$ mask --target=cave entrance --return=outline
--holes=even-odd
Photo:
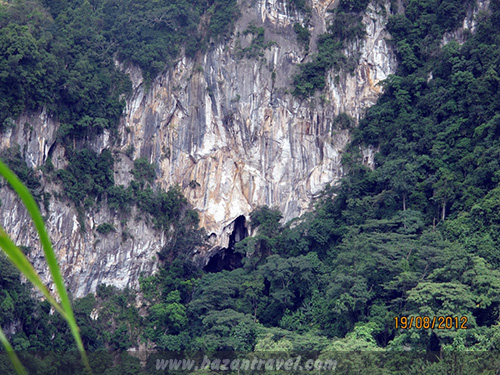
[[[204,271],[213,273],[222,271],[223,270],[233,270],[242,267],[242,261],[243,255],[235,252],[235,244],[248,236],[248,231],[246,227],[246,218],[241,214],[234,222],[234,227],[229,239],[229,243],[228,248],[224,248],[211,257],[207,264],[203,267]]]

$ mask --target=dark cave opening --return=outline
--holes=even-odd
[[[232,233],[230,236],[229,241],[229,245],[228,249],[234,251],[235,244],[248,236],[248,232],[246,226],[246,221],[245,217],[242,215],[235,220],[234,224],[234,228]]]
[[[203,267],[204,271],[213,273],[222,271],[223,270],[233,270],[242,267],[242,263],[243,255],[235,252],[235,244],[248,236],[248,231],[246,227],[246,219],[242,214],[234,221],[234,228],[229,238],[229,243],[228,248],[224,248],[211,257],[207,264]]]

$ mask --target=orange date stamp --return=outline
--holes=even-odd
[[[396,329],[409,329],[413,328],[420,329],[468,329],[467,322],[468,318],[464,316],[460,317],[456,316],[436,316],[432,317],[426,316],[402,316],[400,317],[394,317]]]

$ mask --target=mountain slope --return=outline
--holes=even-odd
[[[155,38],[135,49],[122,38],[132,32],[122,16],[109,20],[112,2],[104,2],[100,6],[78,1],[65,7],[49,1],[46,10],[36,7],[26,19],[21,18],[46,58],[66,62],[65,68],[54,63],[53,72],[45,72],[39,83],[44,87],[61,82],[53,97],[47,98],[46,89],[37,103],[26,104],[23,112],[2,135],[2,148],[19,145],[22,157],[32,169],[51,163],[56,171],[67,168],[73,151],[89,149],[99,155],[107,148],[113,153],[114,186],[127,188],[132,180],[133,160],[143,158],[155,168],[154,187],[166,189],[178,185],[199,216],[199,226],[206,229],[211,242],[199,254],[201,263],[207,263],[209,255],[228,247],[236,218],[246,217],[259,205],[277,206],[288,220],[308,210],[310,201],[326,184],[336,182],[343,174],[341,154],[349,139],[349,128],[377,98],[382,90],[376,85],[396,68],[395,55],[387,44],[384,26],[389,13],[389,4],[371,5],[354,18],[367,27],[360,39],[342,42],[335,52],[340,58],[338,67],[320,70],[319,79],[325,80],[323,94],[310,99],[293,96],[293,75],[299,72],[298,63],[316,60],[316,44],[322,52],[327,44],[316,41],[318,34],[330,35],[327,26],[337,13],[329,13],[333,3],[313,2],[310,7],[284,2],[242,2],[231,32],[220,20],[226,18],[217,9],[229,9],[221,3],[210,10],[202,3],[190,13],[181,2],[167,9],[157,9],[146,3],[130,17],[145,38],[154,29]],[[150,273],[155,269],[153,255],[168,244],[172,235],[158,230],[147,224],[135,225],[128,216],[108,207],[106,200],[129,199],[109,190],[113,184],[99,185],[97,190],[80,186],[77,179],[71,182],[66,174],[57,172],[57,177],[42,177],[48,203],[48,223],[72,291],[78,296],[95,290],[96,285],[103,282],[121,286],[137,284],[140,272]],[[23,244],[34,249],[32,255],[39,270],[43,268],[37,243],[23,224],[26,216],[6,190],[3,209],[3,225]],[[73,203],[63,197],[71,189],[89,193]],[[92,31],[86,39],[78,31],[84,21],[79,13],[85,14]],[[186,13],[186,24],[172,25],[165,18]],[[104,236],[95,229],[106,222],[117,229]],[[73,39],[63,40],[51,28],[64,28]],[[164,57],[169,56],[164,71],[154,61]],[[123,99],[124,115],[117,120],[116,112]],[[139,60],[138,55],[145,57],[149,47],[151,55],[149,62]],[[190,39],[199,41],[193,52],[187,43]],[[175,54],[184,46],[191,57]],[[121,3],[123,13],[130,12],[128,1]],[[121,71],[129,75],[131,83],[128,87]],[[59,56],[65,49],[75,57]],[[166,52],[157,50],[162,43],[168,48]],[[296,30],[302,30],[303,37],[298,39]],[[169,44],[175,30],[174,47]],[[26,60],[26,70],[34,69]],[[61,177],[65,182],[61,191]]]

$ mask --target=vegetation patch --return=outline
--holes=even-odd
[[[105,192],[114,185],[114,175],[113,170],[114,160],[111,153],[108,149],[102,151],[100,155],[89,149],[84,149],[79,151],[68,150],[67,154],[68,160],[68,164],[66,168],[57,171],[57,175],[60,179],[63,185],[65,195],[74,203],[76,207],[91,207],[101,200]]]
[[[362,120],[342,161],[347,175],[338,186],[325,188],[311,212],[288,223],[282,223],[280,211],[263,206],[250,213],[250,222],[257,235],[236,243],[235,250],[246,255],[240,268],[207,274],[192,264],[189,252],[202,241],[195,212],[188,210],[179,189],[173,188],[167,192],[153,189],[154,167],[144,160],[137,162],[136,168],[152,173],[136,173],[129,187],[114,186],[107,178],[93,179],[85,196],[98,198],[100,191],[118,210],[134,204],[164,230],[177,227],[171,241],[159,254],[162,264],[157,274],[140,279],[144,302],[138,309],[135,292],[99,285],[96,295],[74,301],[76,316],[86,348],[107,354],[95,367],[107,370],[112,361],[104,349],[127,350],[141,342],[158,351],[318,351],[322,357],[335,358],[338,369],[364,368],[362,372],[412,373],[416,367],[425,374],[495,372],[490,351],[498,350],[500,298],[500,156],[500,74],[500,5],[491,1],[489,13],[478,15],[476,33],[469,35],[462,46],[453,41],[441,48],[442,34],[460,24],[465,10],[454,0],[408,1],[405,14],[393,15],[388,23],[400,61],[398,71],[386,81],[384,93]],[[34,300],[14,271],[0,257],[0,322],[21,327],[10,339],[16,350],[41,350],[49,347],[62,351],[57,357],[41,356],[28,363],[36,369],[50,367],[51,373],[76,361],[70,358],[73,340],[59,315],[50,313],[50,305]],[[467,329],[404,329],[395,326],[395,317],[451,317],[453,322],[467,320]],[[90,173],[92,165],[102,165],[101,176],[107,176],[107,156],[87,154],[87,163],[69,158],[68,173],[74,176]],[[320,42],[325,60],[329,50],[339,51],[337,37],[346,30],[331,30]],[[134,360],[124,356],[115,372],[126,374],[148,373]],[[361,150],[370,147],[377,150],[373,170],[364,166]],[[364,1],[343,1],[342,11],[358,11],[367,5]],[[333,121],[339,128],[351,128],[352,120],[343,113]],[[427,351],[442,353],[429,360]],[[402,350],[404,357],[393,357]]]
[[[33,168],[28,167],[21,153],[19,144],[0,151],[0,157],[9,168],[14,172],[30,191],[37,202],[42,202],[42,186],[40,177]]]
[[[110,209],[117,211],[126,215],[130,212],[130,208],[135,205],[142,212],[148,214],[155,226],[167,231],[173,223],[180,228],[187,229],[192,225],[196,226],[198,222],[197,215],[194,211],[187,209],[187,202],[179,187],[171,187],[167,192],[153,188],[153,183],[156,176],[155,166],[146,160],[140,158],[134,161],[134,167],[132,172],[134,179],[128,187],[114,184],[113,159],[110,150],[104,150],[100,155],[89,149],[84,149],[80,151],[68,151],[69,162],[66,168],[56,171],[63,185],[64,193],[75,205],[79,211],[80,222],[83,228],[83,214],[84,210],[102,203],[105,197]],[[109,230],[107,224],[101,230]]]
[[[307,52],[309,50],[310,36],[310,32],[308,28],[304,26],[303,26],[299,23],[295,23],[293,27],[295,32],[297,36],[297,40],[304,48]]]
[[[111,232],[115,231],[115,227],[112,224],[108,223],[102,223],[97,226],[96,231],[102,234],[107,234]]]
[[[82,0],[56,1],[44,0],[0,2],[0,100],[0,132],[12,126],[16,118],[24,111],[34,111],[45,108],[61,122],[59,137],[65,143],[72,139],[88,137],[107,129],[114,130],[124,108],[123,94],[130,93],[131,87],[130,79],[116,67],[115,59],[138,66],[142,69],[146,82],[150,82],[160,72],[176,60],[182,47],[186,47],[186,53],[192,57],[199,51],[206,49],[209,40],[219,40],[232,31],[232,26],[239,13],[236,0],[194,1],[177,0],[162,3],[157,1],[108,0],[93,2]],[[205,28],[198,28],[202,17],[209,21]]]
[[[311,8],[307,6],[306,1],[307,0],[287,0],[287,4],[289,8],[289,9],[298,11],[303,13],[309,16],[311,12]]]
[[[242,48],[238,39],[235,49],[235,53],[238,58],[260,58],[264,56],[264,50],[270,48],[277,43],[272,41],[265,42],[265,31],[263,27],[258,27],[254,25],[249,25],[243,33],[243,36],[252,35],[251,44],[247,48]]]
[[[134,167],[132,173],[136,181],[142,185],[146,182],[152,185],[156,176],[155,166],[147,161],[145,158],[139,158],[134,161]]]
[[[293,95],[300,98],[306,98],[313,95],[317,91],[323,90],[326,84],[325,79],[327,72],[332,69],[338,70],[342,68],[346,69],[353,70],[357,61],[356,56],[347,57],[343,52],[347,45],[349,43],[364,36],[364,26],[361,22],[362,18],[360,12],[366,8],[361,9],[357,6],[350,6],[345,2],[341,2],[336,11],[335,16],[328,28],[327,32],[319,36],[317,43],[318,52],[312,56],[312,61],[299,65],[299,72],[293,79],[294,90]],[[308,30],[303,30],[304,28],[297,23],[294,27],[300,42],[309,44]]]

